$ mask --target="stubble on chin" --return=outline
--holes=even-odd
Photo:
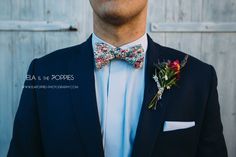
[[[104,6],[99,9],[101,9],[100,14],[97,14],[101,19],[107,23],[109,23],[115,25],[121,25],[129,21],[130,20],[129,13],[127,13],[121,9],[117,8],[116,9],[110,8],[108,6]]]
[[[114,25],[118,25],[116,26],[122,25],[130,21],[136,17],[137,15],[138,17],[138,13],[131,13],[131,12],[127,10],[123,10],[119,8],[117,8],[113,10],[111,8],[107,8],[105,7],[103,8],[99,8],[104,10],[100,11],[103,13],[101,14],[97,14],[97,16],[107,23]]]

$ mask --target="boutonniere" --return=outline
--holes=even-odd
[[[149,109],[156,109],[157,103],[160,99],[161,100],[163,94],[166,89],[168,90],[172,88],[171,87],[177,84],[177,82],[180,78],[180,72],[182,68],[186,65],[188,59],[188,55],[186,55],[184,59],[180,62],[179,60],[170,61],[170,60],[162,62],[158,62],[158,64],[154,64],[155,69],[155,73],[153,76],[153,78],[157,85],[158,89],[157,93],[155,95],[152,99],[148,106]]]

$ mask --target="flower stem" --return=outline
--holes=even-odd
[[[152,109],[156,109],[156,107],[159,96],[158,92],[157,92],[151,101],[148,107],[149,109],[154,108]]]

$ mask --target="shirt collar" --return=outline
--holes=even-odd
[[[134,41],[124,45],[120,46],[121,49],[126,49],[130,47],[134,47],[133,46],[141,44],[144,50],[144,53],[146,53],[148,45],[147,33],[146,35],[146,32],[143,36]],[[95,49],[96,42],[97,43],[103,43],[107,44],[112,47],[114,48],[116,47],[112,45],[100,38],[94,33],[92,35],[92,41],[93,49]]]

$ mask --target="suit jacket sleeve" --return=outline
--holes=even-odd
[[[29,88],[30,86],[34,86],[34,81],[27,81],[26,79],[25,83],[25,87],[23,90],[21,97],[20,103],[15,118],[13,131],[13,135],[8,153],[8,157],[43,157],[42,152],[41,143],[40,132],[39,117],[37,107],[36,96],[34,88]],[[33,60],[30,66],[28,71],[28,75],[34,75],[34,71],[35,65],[36,60]]]
[[[197,157],[227,157],[227,151],[225,142],[223,134],[223,128],[220,116],[220,108],[218,99],[217,84],[217,78],[215,70],[211,65],[211,72],[212,76],[211,81],[211,88],[210,93],[208,97],[208,101],[205,110],[202,127],[201,131],[199,144],[198,148]]]

